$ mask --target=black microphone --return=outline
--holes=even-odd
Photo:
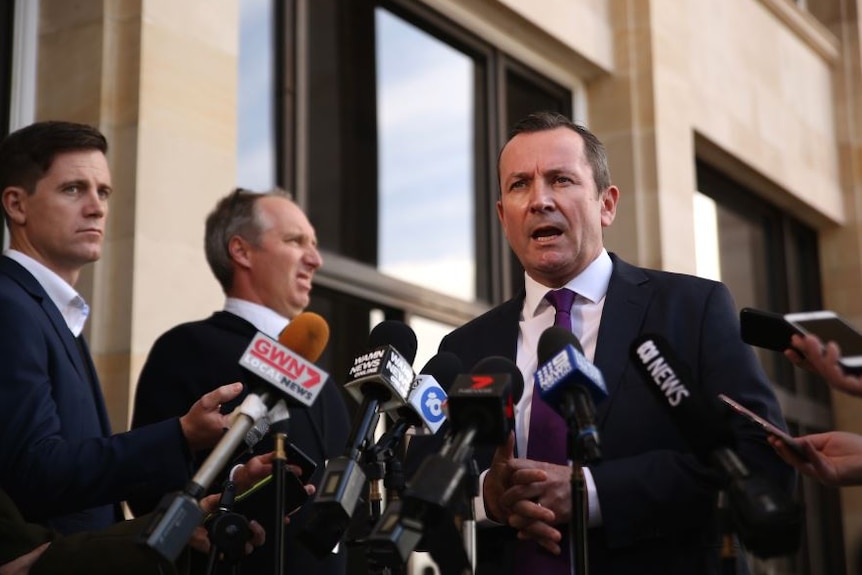
[[[387,320],[375,326],[369,336],[370,351],[355,358],[345,389],[362,401],[354,419],[346,449],[348,454],[331,459],[327,464],[313,503],[313,511],[300,536],[303,541],[312,552],[321,557],[330,553],[346,532],[366,482],[366,475],[359,461],[377,420],[379,407],[395,408],[404,404],[415,376],[411,366],[417,350],[416,335],[410,327],[401,322]]]
[[[451,426],[450,433],[440,452],[427,457],[413,475],[401,500],[390,505],[369,536],[369,555],[373,564],[393,567],[403,565],[421,540],[437,562],[447,564],[446,572],[460,572],[470,564],[460,538],[451,520],[450,506],[466,475],[466,462],[472,454],[474,444],[498,445],[506,441],[510,432],[515,404],[523,393],[524,384],[521,372],[511,360],[501,357],[490,357],[478,362],[470,375],[459,375],[449,390],[448,405],[448,418]]]
[[[557,326],[552,326],[544,331],[540,337],[537,349],[538,365],[534,378],[542,400],[565,419],[569,428],[570,442],[576,439],[576,445],[570,447],[570,457],[574,446],[579,456],[573,458],[585,463],[597,462],[601,457],[599,434],[595,422],[595,405],[607,397],[608,393],[602,374],[584,355],[580,342],[571,331]]]
[[[369,498],[369,530],[377,523],[381,516],[383,496],[381,486],[381,479],[386,488],[390,505],[399,499],[405,488],[405,480],[401,461],[396,452],[410,428],[427,429],[433,434],[443,425],[446,419],[444,408],[447,398],[447,391],[462,368],[461,360],[451,352],[441,352],[430,359],[422,369],[412,384],[406,405],[389,412],[390,416],[399,416],[374,445],[365,452],[365,469],[370,483]]]
[[[499,356],[492,356],[482,360],[475,365],[471,374],[458,376],[449,391],[448,404],[448,415],[454,440],[461,437],[456,443],[467,445],[473,444],[494,445],[505,443],[511,430],[511,422],[514,417],[514,406],[523,394],[524,386],[523,376],[517,366],[509,359]]]
[[[444,409],[448,397],[447,392],[462,369],[461,360],[452,352],[441,352],[431,358],[416,377],[411,387],[406,404],[388,413],[397,416],[390,430],[375,444],[375,449],[394,449],[399,445],[408,429],[412,427],[427,429],[431,434],[436,433],[446,420]]]
[[[766,479],[753,475],[735,451],[735,438],[721,411],[686,380],[687,370],[678,361],[663,337],[656,335],[642,335],[633,341],[630,352],[631,360],[661,403],[666,406],[672,420],[689,443],[695,455],[708,462],[723,475],[727,482],[727,494],[732,518],[738,534],[749,550],[760,557],[769,557],[794,553],[799,546],[801,522],[799,507],[789,495]]]

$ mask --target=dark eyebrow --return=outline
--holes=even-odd
[[[504,179],[505,182],[508,182],[512,180],[517,180],[532,179],[532,172],[515,172],[517,173],[512,173],[506,176]]]
[[[87,187],[87,181],[82,179],[73,179],[71,180],[63,181],[57,186],[61,189],[75,185],[79,187]]]
[[[563,174],[572,176],[576,174],[573,170],[562,167],[557,168],[548,169],[545,173],[551,176],[555,176]]]

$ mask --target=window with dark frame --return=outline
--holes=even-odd
[[[425,306],[426,296],[411,297],[411,285],[440,294],[441,301],[488,306],[512,296],[523,284],[523,272],[506,245],[496,218],[497,183],[496,155],[512,123],[529,112],[548,109],[571,115],[573,93],[422,4],[399,0],[317,0],[305,4],[306,38],[302,47],[294,50],[297,60],[280,68],[283,74],[303,68],[307,103],[303,118],[290,124],[307,126],[304,132],[279,134],[280,142],[303,149],[304,165],[283,174],[294,179],[277,182],[288,189],[296,189],[298,171],[304,171],[305,208],[316,228],[321,249],[332,254],[319,277],[338,273],[342,257],[360,269],[357,284],[365,280],[379,287],[372,294],[342,282],[341,289],[371,305],[397,299],[409,323],[411,317],[425,318],[455,327],[465,320]],[[367,324],[346,327],[353,333],[367,333]],[[296,78],[278,78],[279,86],[295,86]],[[342,318],[331,318],[344,330]]]
[[[721,280],[730,288],[738,308],[749,307],[782,313],[793,311],[816,310],[822,307],[816,232],[812,229],[762,199],[752,191],[705,162],[697,161],[697,190],[714,201]],[[840,499],[834,490],[825,488],[805,477],[798,485],[798,494],[806,509],[802,548],[795,556],[754,563],[754,574],[779,572],[791,574],[838,573],[845,571]],[[754,348],[769,378],[785,396],[792,396],[793,402],[784,402],[785,414],[791,434],[810,433],[830,428],[832,422],[823,419],[823,412],[830,412],[830,397],[827,386],[812,376],[796,369],[780,353]]]

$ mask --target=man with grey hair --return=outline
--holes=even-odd
[[[262,194],[238,189],[219,201],[206,220],[205,250],[208,263],[226,296],[224,309],[204,320],[181,324],[165,333],[155,343],[139,378],[132,426],[137,427],[186,410],[191,399],[223,382],[243,378],[238,360],[257,331],[275,339],[288,323],[308,306],[314,273],[322,264],[314,229],[300,208],[285,192],[278,190]],[[326,459],[339,455],[347,440],[349,417],[339,389],[328,381],[314,405],[307,409],[290,409],[290,439],[318,464],[318,476]],[[320,561],[296,542],[294,536],[304,524],[304,509],[293,516],[285,531],[285,557],[286,573],[344,573],[346,568],[343,552]],[[236,510],[264,525],[267,533],[274,533],[273,489],[268,487]],[[238,565],[243,573],[272,573],[274,561],[273,541],[268,542]],[[205,556],[193,557],[192,573],[205,573]],[[135,513],[148,512],[156,501],[133,501]],[[271,450],[272,442],[266,437],[254,449],[258,454]],[[249,393],[247,388],[237,400],[222,406],[225,413],[231,410]]]

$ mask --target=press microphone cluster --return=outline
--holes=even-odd
[[[196,527],[202,522],[204,515],[198,503],[247,436],[252,427],[282,398],[289,405],[308,407],[313,405],[329,375],[314,365],[328,342],[329,328],[325,320],[317,314],[305,312],[293,319],[276,341],[261,333],[257,333],[241,357],[239,363],[246,371],[244,382],[250,391],[236,412],[231,426],[186,486],[182,492],[166,496],[156,509],[153,520],[143,534],[144,542],[166,559],[175,560],[187,543]]]
[[[511,430],[515,404],[523,393],[524,382],[521,372],[513,362],[503,357],[490,357],[479,362],[470,374],[457,376],[448,393],[448,419],[451,426],[449,434],[440,452],[427,457],[413,475],[399,503],[390,505],[368,538],[370,557],[373,563],[392,567],[403,564],[424,537],[426,547],[438,563],[445,562],[449,567],[444,572],[460,571],[470,565],[459,537],[454,530],[449,511],[466,475],[466,464],[475,444],[498,445],[506,441]]]
[[[595,420],[595,406],[607,398],[608,394],[602,373],[584,355],[580,342],[572,332],[560,327],[552,326],[544,331],[540,337],[537,351],[539,366],[534,375],[534,381],[540,392],[541,399],[555,410],[567,423],[579,456],[571,458],[587,464],[601,459],[600,439]]]
[[[345,388],[360,404],[348,438],[346,454],[330,460],[327,464],[313,503],[312,513],[301,535],[306,546],[318,556],[325,556],[337,545],[347,530],[366,483],[367,476],[362,467],[361,456],[365,449],[370,446],[371,434],[379,417],[379,410],[395,409],[405,404],[415,375],[411,366],[417,350],[417,341],[414,331],[403,322],[385,321],[375,326],[369,335],[369,351],[355,358]]]
[[[448,396],[448,390],[462,369],[462,364],[456,355],[450,352],[441,352],[431,358],[416,377],[411,386],[406,405],[388,413],[398,416],[394,424],[394,430],[404,426],[422,428],[432,434],[436,433],[446,420],[444,409]]]
[[[801,527],[800,509],[787,493],[767,480],[752,473],[735,451],[735,439],[721,412],[685,378],[684,368],[672,352],[668,343],[659,335],[642,335],[633,342],[630,355],[633,363],[661,403],[666,406],[671,417],[683,436],[687,439],[694,454],[707,462],[727,480],[726,492],[730,503],[731,518],[740,538],[751,552],[761,557],[769,557],[794,553],[799,546]]]
[[[400,461],[396,454],[396,450],[402,443],[406,434],[409,429],[425,430],[432,434],[436,433],[447,419],[444,410],[448,395],[447,390],[461,371],[461,363],[457,356],[450,352],[442,352],[431,358],[416,377],[411,387],[406,404],[388,413],[394,420],[388,431],[379,439],[375,445],[366,451],[366,459],[371,470],[378,469],[378,476],[371,479],[379,481],[379,470],[385,464],[387,468],[387,487],[392,496],[400,496],[404,486],[403,476],[400,472]]]

